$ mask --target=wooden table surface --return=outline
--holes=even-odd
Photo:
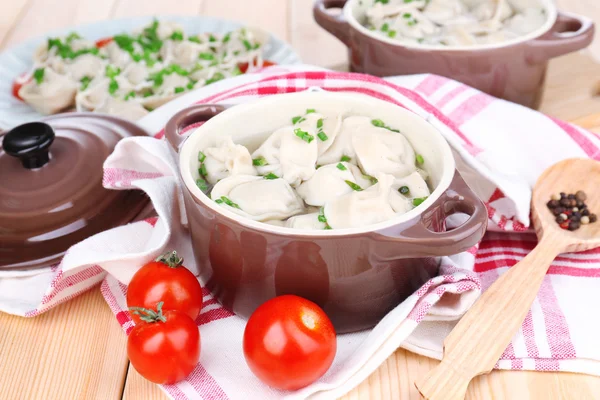
[[[144,380],[129,365],[125,350],[126,338],[102,297],[97,287],[85,294],[36,318],[26,319],[0,313],[0,399],[167,399],[158,387]],[[314,23],[311,10],[313,0],[21,0],[0,0],[0,50],[54,29],[101,20],[126,16],[179,14],[192,15],[200,14],[238,20],[267,29],[292,44],[305,62],[337,69],[346,69],[346,52],[343,46]],[[600,64],[595,63],[589,55],[595,52],[600,57],[600,45],[597,40],[586,53],[573,54],[551,61],[542,111],[559,118],[577,121],[600,133],[600,118],[585,117],[600,112],[600,99],[597,95],[600,78]],[[495,371],[488,375],[476,378],[469,387],[468,399],[587,399],[600,398],[600,378],[567,373]],[[438,362],[400,349],[363,383],[346,395],[345,399],[420,399],[413,384],[414,380],[435,366]],[[596,0],[557,0],[562,9],[587,15],[600,24],[600,3]]]

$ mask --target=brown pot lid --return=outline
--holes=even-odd
[[[148,135],[145,131],[133,123],[116,117],[89,113],[66,113],[46,118],[40,122],[29,123],[17,127],[4,135],[0,149],[0,268],[31,268],[49,265],[59,261],[69,247],[78,242],[97,233],[132,221],[148,202],[148,198],[143,192],[135,190],[109,190],[102,187],[103,164],[119,140],[125,137]]]

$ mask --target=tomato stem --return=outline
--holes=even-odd
[[[158,321],[162,322],[166,322],[166,318],[162,312],[162,307],[165,302],[161,302],[157,303],[157,311],[150,309],[139,307],[129,307],[129,310],[135,314],[139,315],[141,320],[150,323],[158,322]]]
[[[184,260],[182,257],[179,257],[176,251],[171,251],[165,253],[157,258],[156,259],[155,261],[163,263],[168,266],[172,268],[176,268],[182,265]]]

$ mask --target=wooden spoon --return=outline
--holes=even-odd
[[[469,383],[475,376],[490,372],[522,324],[536,296],[551,263],[558,254],[565,252],[577,252],[600,247],[600,221],[586,225],[575,231],[562,230],[546,205],[552,194],[561,192],[572,193],[582,190],[587,194],[586,202],[591,213],[600,212],[600,162],[587,159],[568,159],[554,165],[545,171],[538,180],[533,190],[531,207],[533,221],[539,241],[537,246],[523,259],[512,267],[487,289],[474,305],[462,318],[444,342],[444,355],[440,364],[416,383],[417,388],[426,399],[435,400],[464,399]]]

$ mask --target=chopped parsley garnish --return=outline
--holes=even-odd
[[[206,166],[203,162],[203,165],[202,163],[199,169],[199,173],[200,175],[205,177],[206,175],[207,177],[207,173]]]
[[[92,80],[90,77],[86,76],[85,76],[80,80],[81,84],[81,89],[82,91],[87,89],[89,85]]]
[[[340,162],[341,163],[339,163],[336,165],[337,169],[344,171],[348,169]]]
[[[210,61],[214,60],[215,58],[214,54],[210,53],[200,53],[199,56],[200,59]]]
[[[410,192],[410,190],[408,186],[401,186],[398,190],[401,194],[406,195],[408,195]]]
[[[206,181],[204,179],[200,178],[196,180],[196,184],[198,188],[204,192],[208,189],[208,185]]]
[[[262,178],[269,180],[272,180],[279,179],[279,177],[273,173],[270,173],[266,175]]]
[[[175,87],[174,89],[174,93],[176,94],[181,93],[185,91],[185,88],[183,87]]]
[[[304,131],[299,128],[298,128],[294,130],[295,135],[304,141],[308,143],[310,143],[314,140],[314,136],[310,135],[308,132]]]
[[[184,39],[183,32],[179,31],[174,31],[170,37],[171,40],[177,41],[181,41]]]
[[[295,124],[305,121],[305,118],[301,116],[297,116],[292,118],[292,123]]]
[[[307,109],[306,111],[306,115],[307,114],[315,113],[317,111],[314,109]]]
[[[363,174],[363,178],[364,178],[368,180],[373,184],[374,184],[378,183],[378,179],[374,177],[369,175]]]
[[[124,98],[124,100],[129,100],[130,98],[134,98],[136,94],[135,91],[130,91]]]
[[[106,77],[111,78],[111,79],[117,76],[121,73],[121,69],[118,67],[113,66],[109,64],[110,65],[107,65],[105,69],[105,73]]]
[[[351,161],[351,158],[345,155],[343,155],[340,160],[342,162],[347,162]]]
[[[119,89],[119,85],[117,81],[115,79],[111,79],[109,85],[108,90],[111,95],[112,95]]]
[[[268,164],[265,158],[261,156],[255,159],[253,159],[253,165],[256,166],[261,166],[268,165]]]
[[[34,71],[33,76],[35,80],[38,85],[42,83],[44,78],[45,73],[45,69],[43,68],[39,68]]]
[[[317,123],[317,128],[322,128],[323,126],[323,120],[322,118],[318,120]]]
[[[219,199],[224,203],[229,206],[235,208],[240,209],[239,205],[230,200],[228,197],[224,196],[223,196]]]
[[[363,189],[357,184],[351,181],[347,180],[345,180],[345,183],[349,186],[355,191],[362,191]]]
[[[318,137],[321,141],[325,141],[328,140],[328,136],[321,130],[317,135]]]
[[[416,156],[416,160],[417,164],[421,165],[424,164],[424,159],[422,155],[418,154]]]
[[[413,206],[417,207],[418,206],[424,202],[428,197],[427,195],[426,197],[418,198],[414,198],[412,201]]]
[[[206,156],[202,151],[199,151],[198,154],[198,161],[202,163],[205,160]]]

